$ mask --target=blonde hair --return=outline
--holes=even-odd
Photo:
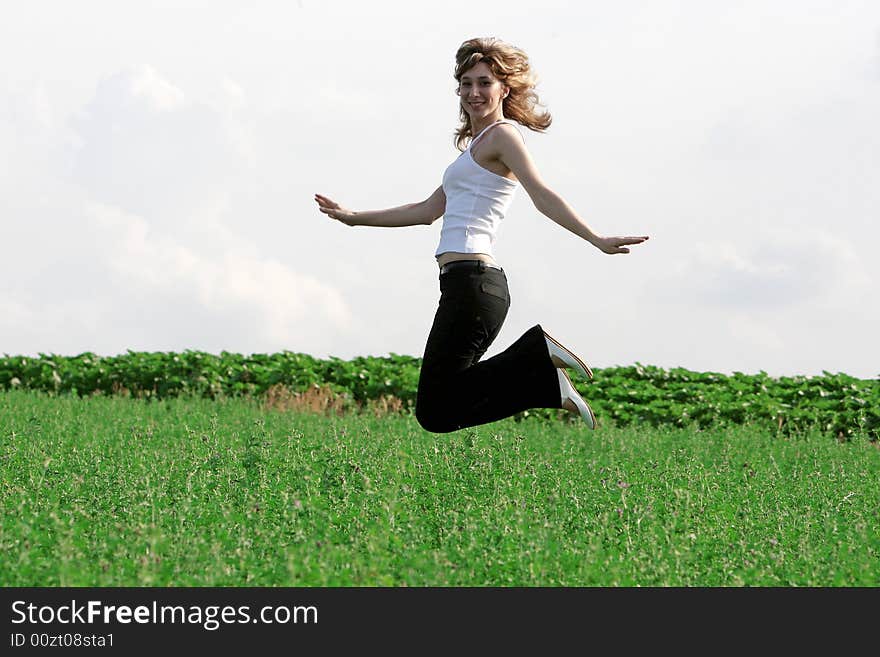
[[[456,54],[456,63],[454,78],[460,83],[455,92],[459,94],[461,78],[464,73],[480,62],[486,63],[496,78],[511,90],[502,103],[502,113],[505,118],[509,118],[534,131],[543,132],[550,126],[552,119],[549,111],[540,112],[535,109],[540,103],[534,88],[537,83],[537,77],[532,71],[526,53],[520,49],[493,37],[468,39],[459,48]],[[460,114],[461,124],[455,133],[455,144],[459,151],[463,151],[468,140],[473,137],[470,120],[464,108],[460,106]]]

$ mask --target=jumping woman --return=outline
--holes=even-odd
[[[398,227],[432,223],[443,216],[440,242],[435,254],[439,268],[440,301],[423,355],[416,404],[416,418],[426,431],[443,433],[492,422],[532,408],[563,408],[581,417],[592,430],[597,426],[593,411],[576,390],[565,368],[571,368],[584,378],[592,378],[590,367],[536,324],[502,352],[484,361],[479,361],[499,333],[511,303],[505,273],[492,256],[497,230],[521,183],[539,212],[607,254],[624,254],[649,237],[603,237],[592,230],[561,197],[544,183],[515,123],[542,133],[552,123],[549,112],[537,112],[536,80],[524,51],[491,37],[466,40],[457,51],[454,77],[458,83],[461,124],[456,132],[456,147],[463,153],[446,168],[441,185],[427,200],[384,210],[360,212],[349,210],[324,195],[314,195],[321,212],[349,226]]]

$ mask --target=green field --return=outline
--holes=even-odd
[[[880,448],[862,437],[841,443],[818,429],[779,436],[764,424],[721,428],[603,427],[595,433],[567,420],[512,419],[446,435],[426,434],[412,416],[359,414],[333,416],[267,409],[257,398],[142,400],[110,396],[78,397],[12,390],[0,393],[0,476],[3,519],[0,531],[0,585],[13,586],[880,586]]]

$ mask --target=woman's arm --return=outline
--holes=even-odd
[[[536,208],[540,212],[564,228],[584,239],[607,254],[630,253],[626,246],[643,243],[649,236],[633,237],[607,237],[597,234],[574,210],[564,199],[547,186],[541,177],[533,160],[523,141],[522,137],[514,127],[502,124],[495,129],[495,139],[484,147],[488,150],[497,152],[498,159],[508,167],[520,181],[532,200]]]
[[[319,210],[332,218],[351,226],[398,227],[417,225],[429,225],[445,213],[446,198],[441,185],[428,199],[421,202],[409,204],[385,210],[358,212],[347,209],[327,197],[316,194],[315,199],[319,205]]]

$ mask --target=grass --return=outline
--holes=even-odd
[[[0,394],[0,497],[4,514],[0,534],[0,586],[877,586],[880,582],[880,449],[866,441],[838,442],[818,432],[785,438],[748,426],[703,431],[602,428],[593,434],[577,423],[509,420],[440,436],[423,432],[413,417],[360,415],[334,416],[269,410],[256,399],[221,400],[177,399],[153,403],[117,397],[74,398],[13,391]]]

